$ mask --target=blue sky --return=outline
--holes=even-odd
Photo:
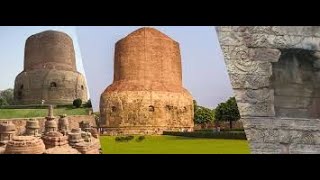
[[[56,30],[61,31],[66,33],[72,37],[75,48],[77,64],[78,71],[84,74],[84,69],[82,63],[82,59],[80,49],[78,44],[76,31],[76,27],[68,26],[65,27],[61,26],[16,26],[18,27],[12,26],[7,27],[2,25],[0,28],[0,62],[1,66],[0,75],[0,91],[9,88],[13,88],[14,84],[15,77],[22,71],[23,71],[24,53],[25,42],[28,37],[34,34],[47,30]]]
[[[202,26],[177,26],[155,26],[155,28],[168,35],[172,38],[180,43],[180,48],[182,57],[183,79],[184,86],[188,89],[199,104],[208,107],[213,108],[221,102],[226,100],[233,95],[231,85],[223,59],[223,55],[219,45],[214,27]],[[90,27],[78,26],[77,29],[78,40],[81,50],[83,62],[85,69],[90,93],[95,111],[97,111],[101,94],[107,86],[111,84],[113,80],[113,76],[114,46],[116,42],[140,27],[138,26],[126,26]]]

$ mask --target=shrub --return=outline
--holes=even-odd
[[[134,139],[134,136],[128,136],[125,138],[129,141]]]
[[[93,108],[92,107],[91,99],[90,99],[85,103],[85,107],[89,108]]]
[[[221,129],[221,131],[244,131],[244,129],[242,128],[238,129]]]
[[[126,142],[130,141],[134,139],[134,136],[119,136],[115,138],[115,141],[118,142]]]
[[[246,136],[245,132],[239,131],[235,131],[217,132],[212,132],[200,131],[197,131],[193,132],[163,132],[163,135],[179,136],[186,137],[203,138],[223,139],[239,139],[246,140]]]
[[[75,108],[80,108],[82,104],[82,101],[79,97],[77,100],[76,98],[73,102],[73,106],[77,107]]]
[[[243,127],[242,129],[220,129],[221,132],[232,132],[237,131],[244,132],[244,131]],[[207,132],[208,133],[216,131],[216,129],[214,128],[210,128],[212,129],[205,129],[195,130],[195,132]]]
[[[115,140],[117,142],[122,141],[122,138],[120,137],[116,137]]]
[[[72,104],[65,104],[63,105],[56,105],[56,108],[69,108],[71,109],[75,106]]]
[[[145,136],[140,136],[135,140],[138,142],[140,142],[144,140],[145,138]]]

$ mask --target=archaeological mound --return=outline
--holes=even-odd
[[[130,34],[116,43],[114,62],[114,79],[112,84],[102,93],[100,101],[101,124],[105,129],[107,134],[113,135],[122,134],[162,134],[163,131],[192,131],[194,126],[193,121],[193,99],[191,95],[182,85],[182,77],[181,58],[179,44],[166,35],[153,28],[141,28]]]
[[[87,87],[85,77],[76,70],[76,63],[75,52],[72,39],[65,33],[54,31],[46,31],[30,36],[26,41],[24,59],[24,70],[15,78],[14,95],[15,104],[71,104],[75,99],[79,98],[86,102],[87,98]]]

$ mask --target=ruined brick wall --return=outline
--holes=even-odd
[[[137,30],[116,43],[114,69],[114,83],[108,89],[109,91],[116,90],[127,90],[136,91],[141,90],[164,91],[173,91],[178,92],[182,91],[182,83],[181,60],[179,44],[165,35],[156,30],[151,29],[147,29]],[[122,83],[125,83],[124,87],[122,87]]]
[[[74,99],[80,98],[84,101],[87,101],[87,87],[85,77],[77,71],[76,66],[75,54],[72,39],[65,33],[54,31],[46,31],[31,36],[26,40],[25,49],[24,70],[15,78],[14,99],[16,104],[40,104],[43,99],[46,104],[68,104],[72,103]]]
[[[96,127],[96,121],[94,116],[92,115],[75,115],[73,116],[67,116],[70,128],[71,129],[75,128],[79,128],[79,123],[82,121],[89,121],[91,125],[92,126]],[[17,130],[17,134],[20,135],[25,132],[25,127],[27,120],[31,119],[29,118],[18,118],[14,119],[0,119],[0,121],[10,121],[14,124],[16,125]],[[39,121],[39,127],[40,125],[39,133],[40,133],[44,132],[44,128],[45,118],[43,117],[39,117],[41,118],[34,118]],[[58,118],[58,115],[55,119],[56,122],[58,123],[59,116]]]
[[[101,96],[100,104],[101,122],[109,129],[110,133],[117,134],[161,134],[163,130],[170,129],[180,130],[185,129],[191,131],[193,127],[193,106],[192,97],[182,85],[182,79],[181,58],[179,44],[164,34],[152,28],[142,28],[132,33],[116,43],[115,53],[114,74],[114,82],[105,91]]]
[[[66,34],[61,32],[55,31],[44,31],[46,32],[39,33],[31,36],[26,40],[25,47],[24,71],[30,71],[36,69],[54,69],[65,70],[76,71],[76,66],[75,53],[72,39]]]
[[[319,54],[320,50],[320,27],[316,26],[223,26],[217,28],[220,44],[224,54],[225,61],[239,109],[241,117],[250,147],[252,153],[320,153],[320,125],[319,116],[320,112],[319,87],[320,58]]]

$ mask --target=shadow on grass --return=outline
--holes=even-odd
[[[162,135],[162,137],[166,137],[171,140],[194,140],[199,139],[197,140],[202,139],[204,138],[189,137],[179,136],[164,135]],[[148,137],[156,137],[154,136],[146,136],[146,139],[148,139]]]
[[[236,140],[243,141],[240,139],[229,139],[215,138],[211,138],[195,137],[191,137],[179,136],[163,135],[164,136],[170,138],[172,140],[211,140],[209,139],[213,140],[217,140],[232,141],[238,141]]]

